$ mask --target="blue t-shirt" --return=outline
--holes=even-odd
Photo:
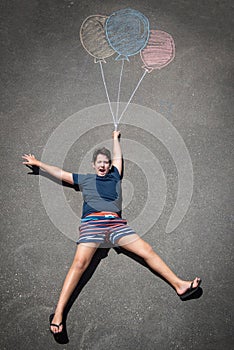
[[[104,176],[99,176],[95,174],[77,174],[73,173],[73,178],[74,184],[79,186],[79,190],[82,191],[83,199],[83,208],[82,219],[86,216],[95,212],[107,211],[108,212],[116,212],[121,218],[122,200],[121,181],[121,177],[116,167],[112,166],[109,173]]]

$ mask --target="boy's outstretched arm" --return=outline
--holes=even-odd
[[[120,176],[122,173],[122,152],[120,142],[120,131],[114,131],[112,135],[113,139],[113,143],[112,160],[112,165],[116,167],[118,169]]]
[[[25,161],[22,163],[26,165],[36,166],[56,178],[62,181],[64,181],[71,184],[74,184],[72,173],[67,172],[57,167],[44,163],[39,160],[36,159],[34,155],[28,154],[24,154],[22,157]]]

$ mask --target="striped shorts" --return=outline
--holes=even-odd
[[[78,243],[108,243],[117,244],[118,240],[123,237],[129,235],[135,234],[135,231],[131,227],[127,225],[127,220],[117,217],[114,218],[107,218],[103,219],[91,220],[86,222],[82,222],[79,228],[80,233]]]

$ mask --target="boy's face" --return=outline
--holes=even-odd
[[[98,154],[97,158],[94,164],[93,163],[93,168],[94,168],[97,175],[100,176],[104,176],[109,172],[110,168],[110,162],[106,155]]]

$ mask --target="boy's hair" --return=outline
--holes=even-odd
[[[93,158],[92,159],[93,163],[95,163],[98,155],[100,154],[104,155],[108,158],[110,165],[111,163],[111,153],[107,148],[103,147],[102,148],[96,149],[93,154]]]

